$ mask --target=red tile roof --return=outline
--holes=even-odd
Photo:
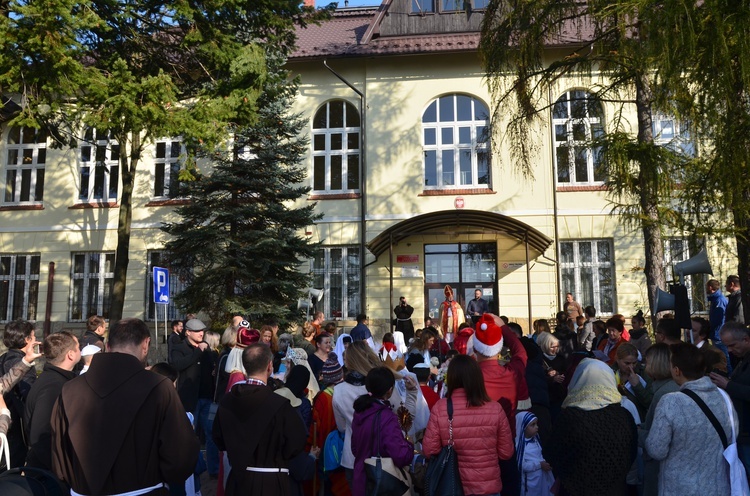
[[[377,8],[359,8],[357,9],[339,9],[333,14],[333,18],[318,25],[309,25],[304,28],[297,28],[297,48],[289,59],[317,58],[321,57],[354,55],[365,32],[377,12]]]
[[[295,60],[332,57],[347,57],[461,51],[474,51],[478,49],[480,36],[479,32],[463,33],[453,33],[389,37],[377,37],[362,45],[362,39],[377,12],[377,7],[372,8],[338,9],[332,18],[318,26],[312,25],[298,30],[297,48],[290,59]]]
[[[376,36],[367,42],[363,41],[364,36],[371,24],[378,22],[377,17],[378,9],[384,6],[371,7],[347,8],[336,10],[331,19],[320,24],[298,29],[297,48],[290,58],[292,60],[407,54],[472,51],[478,50],[480,39],[480,32],[420,34],[401,36]],[[572,46],[579,45],[585,40],[594,38],[594,26],[586,20],[569,20],[562,32],[548,42],[548,46]],[[373,26],[373,32],[378,32],[377,26]]]

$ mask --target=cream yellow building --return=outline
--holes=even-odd
[[[564,294],[571,291],[582,305],[594,305],[600,315],[633,314],[639,307],[647,311],[641,234],[625,228],[610,211],[595,153],[578,145],[578,140],[606,130],[611,109],[588,98],[592,80],[567,79],[549,93],[554,110],[544,117],[536,133],[537,156],[532,177],[525,177],[513,168],[508,140],[488,141],[492,102],[477,54],[483,0],[473,0],[471,13],[459,11],[464,1],[420,2],[413,0],[386,0],[380,8],[339,9],[331,20],[299,31],[299,46],[288,66],[302,80],[295,109],[310,119],[309,194],[299,205],[315,202],[323,218],[307,229],[307,235],[323,244],[318,256],[302,269],[313,273],[313,287],[327,290],[321,304],[327,318],[350,322],[360,311],[368,314],[375,329],[383,333],[401,294],[415,307],[414,320],[418,327],[443,299],[443,286],[450,283],[464,304],[479,287],[494,310],[522,323],[554,315]],[[49,140],[32,130],[2,127],[0,137],[2,196],[0,200],[0,323],[20,317],[35,320],[53,330],[80,327],[88,315],[107,313],[116,238],[119,193],[116,144],[90,129],[77,149],[52,149]],[[166,138],[155,143],[137,171],[125,315],[154,320],[150,267],[159,264],[166,236],[159,228],[182,200],[169,193],[180,165],[180,140]],[[670,238],[667,264],[690,257],[685,240]],[[660,118],[657,131],[664,140],[679,132],[676,121]],[[723,261],[713,269],[718,274],[730,272]],[[170,306],[168,318],[182,317],[180,310]],[[716,246],[708,245],[717,260],[725,260]],[[173,295],[181,282],[171,280]]]

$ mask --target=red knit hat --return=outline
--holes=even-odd
[[[473,345],[474,351],[479,353],[484,356],[491,357],[497,355],[502,351],[503,343],[502,328],[495,323],[494,317],[489,314],[484,314],[477,323],[476,328]]]

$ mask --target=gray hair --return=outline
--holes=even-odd
[[[731,321],[733,322],[726,322],[722,327],[720,331],[720,335],[725,333],[730,334],[736,339],[740,340],[746,337],[750,337],[750,329],[745,325],[738,322]]]

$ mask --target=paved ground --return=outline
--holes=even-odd
[[[211,480],[207,472],[204,472],[201,476],[201,496],[216,496],[217,480]]]

